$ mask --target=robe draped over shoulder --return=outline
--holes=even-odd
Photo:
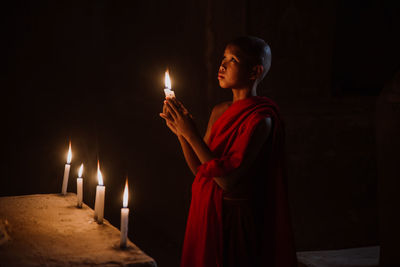
[[[240,219],[224,215],[223,197],[230,193],[223,191],[216,183],[213,178],[227,176],[241,165],[249,142],[256,127],[263,119],[270,117],[272,121],[272,128],[268,139],[254,165],[245,178],[250,187],[243,196],[247,199],[251,207],[249,214],[254,214],[254,218],[248,217],[255,221],[253,232],[255,240],[250,240],[253,260],[247,266],[292,267],[297,266],[287,195],[287,191],[284,152],[284,129],[277,105],[270,98],[254,96],[233,103],[217,120],[212,127],[209,142],[209,147],[215,158],[203,164],[199,168],[192,186],[192,197],[186,229],[181,262],[181,267],[229,267],[233,264],[227,264],[226,257],[240,257],[240,251],[226,251],[236,246],[228,246],[223,242],[239,242],[245,234],[230,230],[229,238],[225,236],[227,232],[225,228],[230,225],[231,221],[223,221]],[[247,267],[238,262],[235,266]]]

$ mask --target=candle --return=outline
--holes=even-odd
[[[77,181],[77,206],[78,208],[82,208],[83,190],[83,181],[82,177],[83,169],[83,163],[82,163],[79,169]]]
[[[72,157],[71,146],[71,142],[69,142],[69,148],[67,156],[67,162],[65,166],[64,177],[63,176],[62,191],[62,195],[66,195],[67,191],[68,182],[70,169],[70,165]]]
[[[165,73],[165,89],[164,87],[165,96],[171,98],[175,97],[174,91],[172,91],[171,81],[170,78],[168,68]]]
[[[120,230],[121,234],[120,239],[120,247],[122,248],[126,248],[127,246],[127,242],[128,224],[129,212],[129,208],[127,208],[128,204],[128,181],[126,178],[125,191],[124,189],[123,200],[123,208],[121,208],[121,223]]]
[[[95,206],[94,217],[96,221],[100,224],[104,223],[103,222],[104,210],[105,191],[105,187],[103,184],[103,180],[102,175],[100,170],[99,161],[98,164],[98,168],[97,173],[98,181],[98,185],[96,188],[96,193]]]

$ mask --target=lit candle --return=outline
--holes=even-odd
[[[174,91],[172,90],[171,81],[169,74],[168,68],[165,73],[165,89],[164,87],[165,96],[171,98],[175,97]]]
[[[103,222],[104,210],[105,190],[105,186],[103,184],[103,180],[102,175],[100,170],[99,161],[98,163],[97,177],[98,179],[98,185],[96,188],[96,195],[95,204],[94,219],[100,224],[104,223]]]
[[[65,168],[63,180],[62,187],[62,195],[66,195],[67,191],[68,182],[70,169],[70,165],[72,157],[71,146],[71,142],[69,142],[69,148],[67,158],[67,163],[65,164]]]
[[[127,208],[128,204],[128,181],[126,178],[125,191],[124,189],[123,202],[123,208],[121,208],[121,225],[120,230],[121,234],[120,239],[120,247],[122,248],[126,248],[127,246],[127,242],[128,224],[129,212],[129,208]]]
[[[82,177],[83,169],[83,163],[82,163],[79,169],[77,181],[77,206],[78,208],[82,208],[83,190],[83,181]]]

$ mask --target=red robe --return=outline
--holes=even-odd
[[[187,224],[180,267],[228,267],[226,263],[230,262],[229,266],[253,266],[292,267],[297,266],[287,198],[286,178],[284,162],[284,130],[277,106],[273,101],[265,97],[252,97],[237,101],[230,106],[212,126],[209,142],[209,148],[216,157],[200,166],[192,186],[192,197]],[[247,246],[251,243],[251,248],[242,247],[241,240],[246,237],[246,229],[241,233],[230,230],[230,236],[223,236],[228,232],[223,226],[229,227],[242,219],[233,217],[233,221],[224,221],[225,217],[232,220],[232,216],[224,216],[224,207],[223,202],[224,196],[233,194],[224,192],[215,182],[213,177],[225,176],[240,166],[250,139],[258,123],[269,116],[272,121],[272,127],[269,137],[253,167],[245,178],[247,186],[239,186],[249,189],[236,195],[249,199],[254,216],[255,226],[247,240]],[[247,258],[240,256],[241,252],[247,255],[251,255],[252,262],[244,263],[239,261]],[[240,248],[235,251],[225,251],[235,248]],[[236,244],[223,244],[230,241]]]

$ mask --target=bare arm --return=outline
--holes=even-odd
[[[171,130],[172,132],[176,134],[180,143],[185,159],[186,162],[189,167],[194,175],[196,175],[198,167],[202,164],[201,163],[198,157],[192,148],[192,147],[183,136],[183,135],[177,133],[176,129],[174,127],[166,118],[170,118],[166,109],[166,104],[164,104],[163,109],[163,113],[160,113],[160,116],[166,120],[167,125]],[[214,108],[212,112],[210,117],[205,135],[203,139],[205,143],[208,143],[209,137],[211,130],[212,126],[214,122],[220,114],[218,114],[222,112],[218,112],[218,108]]]
[[[179,142],[180,142],[185,159],[189,167],[194,175],[196,175],[198,167],[202,164],[199,159],[197,155],[190,144],[182,135],[178,135]],[[213,109],[210,116],[206,132],[203,138],[204,143],[208,146],[209,139],[211,131],[212,126],[224,110],[222,110],[220,106],[217,106],[213,108]]]
[[[255,129],[249,145],[248,145],[244,159],[240,167],[234,171],[229,175],[225,177],[214,177],[214,179],[221,188],[228,191],[237,183],[239,179],[248,169],[254,161],[267,138],[271,129],[271,118],[266,118]],[[214,156],[205,142],[200,136],[197,130],[193,126],[192,122],[178,110],[175,104],[169,101],[168,102],[168,108],[171,113],[172,120],[170,121],[174,126],[184,137],[195,153],[202,164],[203,164],[215,158]]]
[[[228,175],[223,177],[214,177],[215,182],[223,189],[226,191],[230,191],[237,183],[242,176],[247,172],[251,165],[255,160],[267,138],[271,129],[271,118],[266,118],[256,127],[246,150],[244,158],[239,168],[238,168]],[[206,145],[197,135],[193,134],[187,137],[188,141],[202,163],[208,162],[214,158],[211,152]]]
[[[197,171],[197,169],[201,164],[197,156],[190,145],[182,135],[179,135],[177,136],[179,141],[187,164],[191,170],[194,175],[196,175]]]
[[[212,127],[214,123],[219,117],[226,109],[227,107],[225,103],[216,106],[212,111],[204,138],[202,138],[191,122],[191,121],[184,117],[179,115],[179,111],[176,106],[181,104],[174,100],[175,105],[168,101],[168,105],[171,111],[172,116],[176,122],[179,116],[181,123],[186,123],[182,121],[187,119],[186,124],[186,128],[181,133],[181,134],[189,145],[199,160],[199,164],[203,164],[208,161],[214,158],[214,156],[208,147],[208,143]],[[183,106],[181,107],[186,110]],[[179,126],[175,125],[180,129]]]

